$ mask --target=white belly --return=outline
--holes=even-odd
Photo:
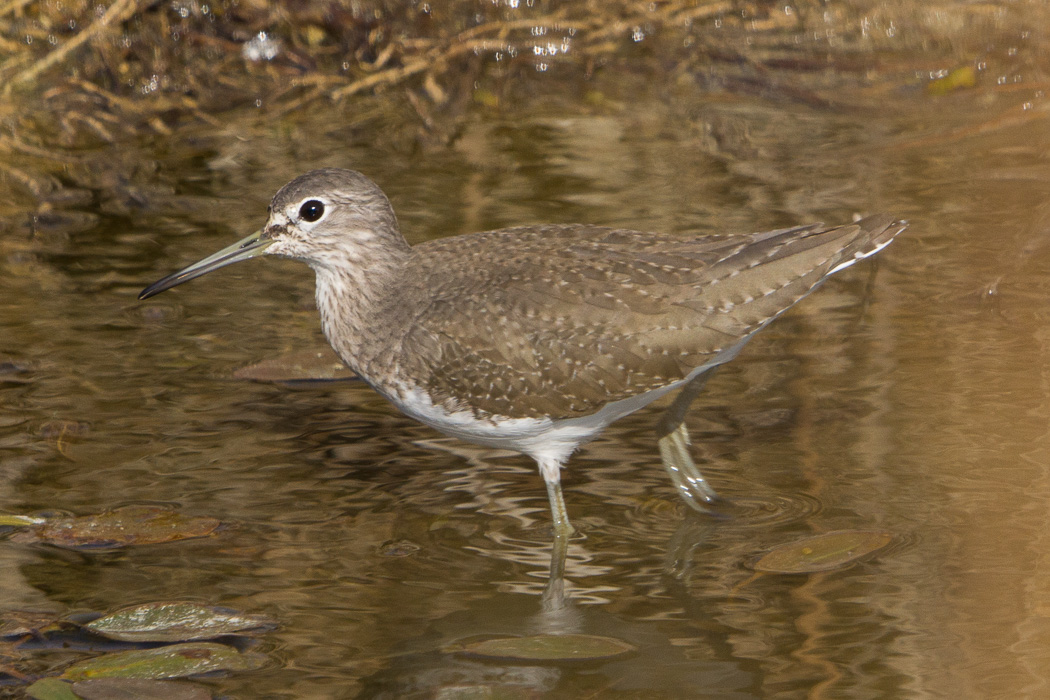
[[[401,385],[396,395],[384,394],[403,413],[447,435],[476,444],[521,452],[541,462],[548,461],[563,463],[577,447],[597,437],[606,426],[646,406],[717,366],[734,359],[751,337],[780,314],[779,312],[709,362],[694,369],[685,379],[620,400],[608,403],[593,414],[568,419],[495,417],[488,419],[479,419],[468,409],[450,411],[442,406],[433,404],[428,395],[417,386]]]
[[[697,370],[686,379],[618,401],[610,402],[593,414],[567,419],[494,417],[490,419],[479,419],[469,410],[449,411],[442,406],[433,404],[428,396],[417,387],[403,387],[399,396],[387,396],[403,413],[447,435],[472,443],[524,453],[539,461],[548,460],[564,462],[575,449],[598,436],[606,426],[668,394],[711,367],[706,366]]]

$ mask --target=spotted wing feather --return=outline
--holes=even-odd
[[[904,226],[884,215],[839,227],[807,226],[736,237],[712,236],[689,239],[633,231],[584,226],[554,226],[509,229],[423,244],[416,260],[421,278],[430,278],[429,301],[412,320],[401,343],[399,361],[424,363],[415,376],[429,376],[427,389],[438,403],[487,415],[566,418],[591,414],[606,404],[682,380],[698,368],[727,361],[751,335],[813,290],[828,274],[885,246]]]

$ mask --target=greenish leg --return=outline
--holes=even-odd
[[[569,540],[574,530],[569,520],[560,483],[561,461],[547,458],[537,460],[540,472],[546,484],[552,517],[554,536],[551,555],[549,578],[542,597],[544,609],[550,613],[565,609],[564,588],[565,567]]]
[[[564,581],[567,552],[570,534],[556,531],[552,546],[549,575],[548,580],[543,592],[541,599],[544,610],[548,612],[556,612],[566,608],[564,589],[565,585]]]
[[[707,512],[707,508],[702,504],[710,504],[719,500],[719,496],[707,482],[693,460],[689,451],[690,440],[686,426],[683,422],[672,432],[659,439],[660,454],[665,468],[682,498],[692,507],[702,512]]]
[[[538,460],[540,472],[544,479],[547,489],[554,529],[556,536],[563,536],[567,537],[573,533],[574,529],[569,520],[560,483],[560,473],[561,463],[555,460],[547,459]]]
[[[712,370],[710,370],[695,378],[683,388],[658,423],[659,445],[662,462],[676,489],[685,502],[697,511],[707,513],[711,511],[707,506],[721,499],[708,483],[691,457],[689,435],[684,419],[690,405],[703,388]]]

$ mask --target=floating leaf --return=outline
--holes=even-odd
[[[217,529],[221,521],[208,517],[194,517],[183,515],[171,509],[157,506],[130,506],[89,516],[51,519],[40,525],[16,534],[13,538],[20,542],[38,540],[61,547],[72,549],[111,548],[132,545],[154,544],[207,536]]]
[[[10,514],[0,514],[0,526],[17,527],[24,527],[43,524],[47,521],[43,518]]]
[[[236,610],[184,602],[156,602],[122,609],[88,623],[85,627],[94,633],[116,640],[138,642],[166,642],[208,639],[274,624],[272,620],[264,616],[246,614]]]
[[[73,689],[77,696],[86,700],[211,700],[212,694],[202,687],[180,682],[130,678],[98,678],[73,683]]]
[[[80,700],[79,696],[74,693],[70,684],[56,678],[43,678],[30,685],[26,690],[27,697],[37,700]]]
[[[831,570],[843,567],[866,555],[885,547],[893,540],[893,534],[882,531],[842,530],[827,533],[777,547],[759,559],[752,567],[758,571],[773,573],[808,573]]]
[[[530,662],[573,662],[607,660],[636,650],[634,646],[615,638],[580,634],[543,634],[527,637],[509,637],[492,639],[466,644],[460,651],[471,656],[494,659]]]
[[[67,668],[61,677],[67,680],[79,681],[94,678],[110,677],[156,679],[183,677],[217,671],[238,671],[251,670],[261,666],[261,660],[256,655],[242,654],[233,648],[225,645],[213,643],[185,643],[143,650],[135,650],[105,655],[77,663]]]
[[[354,379],[356,375],[346,367],[336,354],[329,347],[325,349],[301,351],[262,361],[238,370],[233,373],[234,378],[266,382],[285,382],[324,381]]]

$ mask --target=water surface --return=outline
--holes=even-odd
[[[774,93],[706,92],[700,72],[660,82],[601,73],[592,85],[606,100],[577,104],[555,74],[538,80],[521,110],[477,111],[447,148],[391,148],[373,123],[342,125],[329,114],[287,117],[280,123],[248,113],[226,132],[179,132],[160,150],[146,144],[125,147],[123,158],[140,162],[122,198],[103,188],[72,212],[97,216],[86,226],[23,224],[0,237],[0,511],[88,513],[134,503],[164,503],[231,524],[214,538],[109,553],[74,554],[37,545],[0,542],[0,609],[99,610],[156,599],[189,599],[267,613],[281,622],[259,645],[271,663],[261,671],[207,681],[229,698],[449,697],[453,686],[492,685],[543,697],[673,698],[848,697],[1042,697],[1050,674],[1048,375],[1048,183],[1045,33],[1004,22],[977,87],[936,96],[922,88],[926,68],[974,60],[964,44],[927,55],[908,46],[883,56],[882,74],[840,81],[818,105]],[[389,194],[410,242],[506,225],[575,221],[681,233],[743,232],[886,211],[913,223],[892,247],[835,278],[768,329],[712,379],[688,419],[698,457],[716,489],[741,507],[728,520],[699,517],[679,504],[658,462],[654,409],[633,414],[575,456],[564,475],[566,501],[580,533],[571,542],[567,572],[568,611],[544,613],[539,596],[546,579],[550,534],[546,495],[531,460],[456,443],[400,415],[361,383],[270,384],[233,379],[238,367],[321,344],[309,269],[291,261],[252,260],[140,304],[134,297],[145,284],[259,227],[272,191],[299,172],[322,166],[354,167],[372,176]],[[617,637],[639,647],[633,656],[587,667],[537,667],[468,661],[445,650],[465,637],[573,630]],[[770,548],[813,534],[847,528],[885,529],[897,536],[893,547],[849,569],[802,576],[754,575],[748,565]],[[55,421],[75,422],[75,436],[54,440]]]

